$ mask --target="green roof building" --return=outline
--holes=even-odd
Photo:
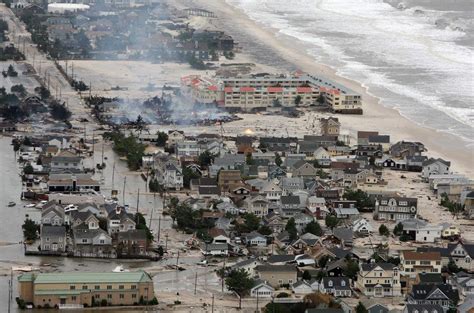
[[[149,274],[143,271],[138,272],[104,273],[86,273],[82,272],[62,273],[41,273],[37,274],[29,273],[23,274],[18,277],[20,296],[26,303],[31,303],[38,308],[52,307],[63,308],[80,308],[93,306],[106,303],[110,306],[119,305],[131,305],[144,304],[153,300],[154,298],[153,280]]]

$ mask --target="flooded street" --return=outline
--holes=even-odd
[[[36,221],[40,221],[40,210],[33,208],[24,208],[26,202],[20,201],[21,185],[21,179],[12,146],[10,137],[0,137],[0,172],[3,178],[0,182],[0,211],[2,217],[0,221],[0,284],[0,312],[7,312],[8,304],[8,284],[12,266],[30,266],[40,268],[40,272],[68,272],[73,271],[96,272],[109,272],[120,264],[131,270],[145,269],[153,273],[157,297],[160,301],[160,292],[168,294],[176,294],[176,292],[192,294],[194,290],[194,284],[196,280],[196,291],[200,298],[195,300],[210,298],[211,294],[221,292],[221,281],[214,272],[217,266],[201,267],[196,264],[202,259],[200,251],[181,252],[181,256],[177,259],[177,251],[185,247],[182,239],[189,235],[177,234],[172,228],[172,219],[168,216],[162,216],[162,202],[159,196],[146,192],[146,183],[138,173],[128,171],[126,163],[118,158],[109,145],[104,145],[104,160],[106,167],[103,173],[96,173],[95,178],[103,182],[102,194],[109,196],[112,188],[112,177],[113,175],[113,188],[119,190],[119,200],[122,204],[122,194],[124,179],[126,175],[125,196],[125,203],[130,206],[130,212],[136,212],[138,189],[140,187],[139,210],[149,222],[151,218],[151,228],[157,240],[159,226],[161,230],[160,242],[165,243],[165,233],[169,234],[168,242],[169,256],[158,262],[134,260],[121,260],[77,258],[24,256],[24,249],[21,243],[23,239],[21,227],[26,216]],[[87,167],[92,166],[93,162],[100,163],[102,158],[102,144],[95,146],[96,156],[85,161]],[[13,272],[13,289],[12,312],[19,312],[14,299],[18,294],[16,280],[19,274]],[[177,261],[181,265],[185,267],[185,271],[162,270],[164,265],[175,265]],[[16,207],[10,207],[6,205],[11,201],[16,202]],[[115,175],[112,174],[115,162]]]

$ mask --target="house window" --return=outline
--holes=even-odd
[[[137,286],[135,285],[131,285],[131,289],[136,289]]]
[[[124,299],[124,294],[120,294],[119,297],[120,299]]]
[[[73,301],[76,301],[76,296],[71,296],[71,300]]]
[[[124,285],[119,285],[119,289],[124,289]]]
[[[97,299],[101,298],[100,297],[100,294],[96,294],[93,296]]]
[[[70,290],[75,290],[76,289],[74,285],[71,285],[70,288]]]
[[[100,288],[99,284],[98,286],[97,284],[95,287],[95,290],[99,290]]]
[[[107,294],[107,299],[112,299],[112,294]]]
[[[112,285],[107,285],[107,289],[110,290],[112,289]]]
[[[87,287],[89,286],[86,285],[82,286],[83,291],[84,290],[87,290],[89,288]]]
[[[132,299],[136,299],[137,298],[137,294],[133,294],[131,295]]]

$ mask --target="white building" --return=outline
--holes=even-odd
[[[450,161],[446,161],[440,158],[437,159],[431,158],[423,162],[422,169],[422,176],[426,181],[432,175],[437,175],[450,174],[450,170],[449,172],[451,162]]]
[[[199,144],[194,140],[185,140],[177,142],[176,147],[176,153],[177,157],[186,156],[199,156],[201,152],[200,149]]]
[[[274,288],[265,282],[261,281],[257,281],[255,286],[251,289],[250,293],[251,297],[257,298],[270,298],[273,296]]]

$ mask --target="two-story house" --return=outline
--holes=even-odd
[[[415,278],[418,274],[423,273],[441,273],[442,266],[441,261],[441,256],[439,252],[425,252],[403,251],[400,257],[400,271],[405,275]]]
[[[351,297],[352,291],[350,286],[350,282],[349,278],[345,277],[323,277],[319,286],[319,291],[324,294],[330,294],[336,297]]]
[[[170,146],[174,146],[179,142],[183,141],[185,139],[185,135],[183,131],[175,130],[172,130],[168,131],[168,136],[167,145]]]
[[[327,118],[321,118],[320,121],[321,131],[322,135],[327,136],[339,136],[341,123],[339,122],[338,118],[334,117],[329,117]]]
[[[241,173],[239,170],[222,170],[219,172],[218,181],[218,185],[221,189],[222,192],[229,192],[235,188],[241,186],[242,182]]]
[[[115,210],[110,212],[107,218],[108,222],[108,226],[107,229],[109,234],[111,235],[115,233],[136,229],[136,223],[133,215],[126,212],[125,208],[117,207]]]
[[[171,189],[179,190],[184,187],[183,186],[183,176],[182,172],[175,164],[169,163],[168,165],[167,163],[162,174],[162,183],[166,189]]]
[[[433,243],[441,239],[441,232],[443,227],[439,225],[433,225],[429,224],[423,220],[415,218],[411,219],[408,219],[401,222],[403,226],[403,233],[408,236],[412,240],[418,242]]]
[[[280,199],[280,205],[282,213],[282,216],[290,218],[290,217],[294,217],[296,214],[301,213],[302,208],[302,204],[300,202],[300,197],[296,196],[282,196]]]
[[[263,217],[269,213],[269,201],[264,197],[259,195],[255,197],[250,197],[244,200],[245,201],[245,205],[247,212],[252,213],[259,217]]]
[[[64,226],[58,226],[42,225],[41,230],[40,242],[41,251],[62,252],[66,252],[66,230]]]
[[[266,282],[274,288],[278,288],[284,285],[291,285],[297,281],[297,271],[296,266],[292,265],[260,265],[256,267],[256,271],[258,274],[259,278]]]
[[[117,236],[117,255],[122,256],[133,256],[146,255],[147,249],[147,235],[144,229],[135,229],[133,230],[129,230],[125,232],[119,232]]]
[[[89,229],[77,228],[73,230],[73,241],[74,243],[73,248],[74,256],[83,257],[95,257],[114,258],[117,256],[114,248],[112,244],[112,237],[109,235],[104,230],[100,229]]]
[[[178,157],[187,156],[194,156],[196,157],[200,155],[201,151],[201,150],[197,141],[195,140],[181,140],[183,141],[178,141],[176,144],[176,154]]]
[[[397,221],[402,221],[410,218],[414,218],[417,213],[417,198],[399,197],[387,197],[383,196],[376,200],[374,214],[374,219],[378,220]]]
[[[400,274],[399,269],[397,266],[390,263],[365,263],[360,265],[360,270],[358,274],[358,278],[356,284],[357,287],[364,295],[374,297],[387,297],[400,296],[401,294]]]
[[[82,158],[69,151],[63,151],[56,155],[51,158],[50,168],[52,173],[61,173],[66,172],[75,173],[82,172],[83,170]]]
[[[283,193],[283,192],[282,188],[278,185],[276,180],[271,180],[264,184],[262,188],[260,189],[259,193],[265,196],[268,201],[272,201],[275,202],[279,201]]]
[[[306,208],[312,215],[318,219],[324,219],[329,212],[329,210],[326,205],[326,200],[324,197],[310,196],[307,200]]]
[[[423,162],[422,167],[422,178],[426,180],[432,175],[448,174],[450,173],[449,169],[450,169],[451,162],[439,158],[437,159],[431,158]]]
[[[458,290],[454,290],[451,285],[447,284],[438,284],[436,285],[422,284],[412,286],[412,291],[408,294],[407,299],[408,304],[417,304],[422,305],[426,304],[437,305],[441,306],[446,313],[450,308],[454,308],[457,303],[459,299],[459,295]]]

